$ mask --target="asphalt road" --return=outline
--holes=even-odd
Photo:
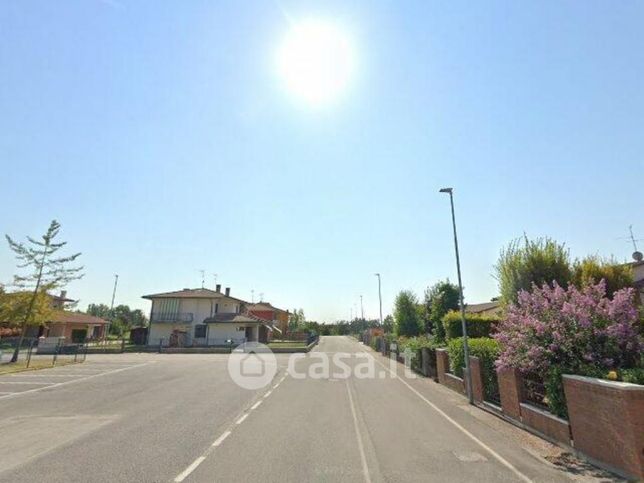
[[[226,355],[150,354],[93,355],[84,363],[14,376],[0,376],[0,482],[62,481],[67,482],[106,482],[121,481],[166,482],[258,481],[267,482],[336,481],[362,482],[447,481],[606,481],[606,475],[567,457],[557,448],[467,404],[466,399],[425,378],[407,378],[399,364],[393,364],[348,337],[324,337],[313,352],[294,361],[289,374],[289,355],[277,355],[277,373],[268,386],[255,390],[241,389],[228,375]],[[328,373],[321,361],[325,358],[331,359]],[[343,354],[341,362],[331,360]]]

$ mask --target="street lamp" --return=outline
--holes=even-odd
[[[440,193],[448,193],[450,197],[452,220],[453,224],[454,242],[456,258],[457,270],[459,289],[459,298],[463,337],[463,348],[465,363],[465,372],[467,379],[467,393],[470,404],[473,404],[472,380],[469,359],[469,351],[467,330],[465,316],[465,311],[463,297],[463,292],[461,276],[459,253],[456,227],[454,206],[453,197],[453,188],[444,188],[440,189]]]
[[[378,277],[378,282],[379,302],[379,308],[380,324],[381,328],[383,326],[382,309],[381,285],[381,277],[380,273],[375,273],[374,275]]]

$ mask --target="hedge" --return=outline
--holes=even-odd
[[[495,363],[500,353],[500,345],[496,340],[489,338],[468,338],[469,355],[479,358],[480,362],[486,399],[494,396],[498,391],[498,386]],[[465,363],[462,337],[449,341],[448,350],[451,370],[453,374],[459,377],[463,378],[463,368]]]
[[[475,338],[488,338],[494,333],[496,324],[501,320],[497,317],[494,317],[482,315],[466,313],[465,317],[468,333],[468,337]],[[462,329],[462,325],[460,312],[454,311],[450,311],[444,316],[442,320],[445,331],[445,336],[447,341],[458,338],[463,336]]]

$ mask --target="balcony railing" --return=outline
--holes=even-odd
[[[165,312],[156,313],[154,311],[151,315],[151,322],[153,323],[157,322],[176,323],[191,323],[193,320],[193,313],[169,312],[165,313]]]

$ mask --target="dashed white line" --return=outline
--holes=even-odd
[[[237,425],[241,424],[248,416],[248,413],[240,417],[236,422]]]
[[[213,442],[212,447],[216,447],[222,444],[225,439],[231,434],[231,430],[224,432],[222,435]]]
[[[256,402],[251,408],[251,410],[254,410],[261,405],[262,401],[263,400],[260,400]]]
[[[272,391],[273,390],[270,390],[262,397],[267,398],[271,395]]]
[[[200,456],[202,457],[199,457],[189,466],[180,474],[174,479],[174,482],[179,483],[181,482],[188,476],[205,460],[205,456]]]

